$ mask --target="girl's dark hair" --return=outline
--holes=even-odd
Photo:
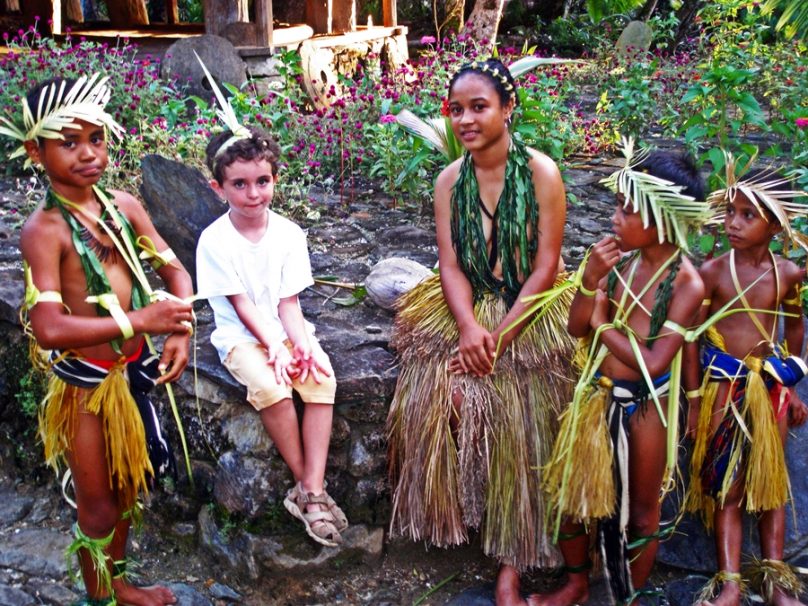
[[[280,152],[280,146],[269,134],[262,130],[248,125],[247,129],[252,135],[248,138],[240,139],[229,145],[220,153],[218,153],[221,147],[234,136],[230,129],[218,134],[209,142],[206,148],[206,163],[215,180],[221,185],[224,179],[224,170],[237,160],[247,161],[258,160],[265,160],[270,164],[273,176],[277,175]]]
[[[463,65],[452,77],[449,83],[448,94],[450,96],[456,82],[465,75],[472,73],[483,75],[490,81],[497,93],[503,106],[513,99],[515,105],[518,105],[518,98],[516,94],[516,84],[514,79],[507,67],[498,59],[491,58],[484,61],[474,61]]]
[[[692,197],[698,201],[705,201],[705,185],[692,157],[686,153],[677,153],[665,151],[655,151],[650,153],[646,159],[638,165],[637,169],[656,177],[661,178],[683,187],[682,193]]]

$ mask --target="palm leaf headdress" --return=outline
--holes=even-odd
[[[54,82],[44,87],[39,96],[39,100],[35,108],[30,108],[27,99],[22,99],[23,125],[19,125],[6,118],[0,118],[0,134],[16,139],[23,143],[40,138],[53,139],[64,139],[63,130],[67,128],[80,129],[76,121],[83,121],[106,128],[109,132],[118,137],[123,135],[124,130],[105,109],[111,95],[111,90],[107,85],[108,78],[96,73],[89,76],[82,76],[68,89],[68,82],[64,80]],[[20,145],[11,155],[11,159],[25,155],[24,145]],[[31,162],[27,160],[25,166],[30,166]]]
[[[649,174],[636,168],[648,157],[650,150],[646,149],[635,151],[633,138],[622,138],[622,151],[626,159],[625,167],[600,181],[614,193],[622,193],[625,197],[624,206],[640,213],[644,228],[656,225],[658,232],[659,242],[670,241],[684,250],[688,250],[687,237],[689,233],[696,230],[711,216],[712,212],[707,204],[682,193],[684,187],[667,180]]]
[[[224,125],[233,133],[231,137],[224,142],[216,152],[215,157],[219,156],[229,147],[240,140],[249,139],[252,135],[248,129],[241,123],[228,99],[226,99],[214,78],[195,50],[194,53],[202,68],[214,94],[217,102],[219,106],[216,110],[216,114]]]
[[[763,209],[769,210],[783,229],[786,239],[808,250],[808,236],[793,229],[791,225],[792,220],[798,217],[808,217],[808,204],[798,202],[799,198],[807,196],[808,192],[796,190],[786,189],[790,180],[777,174],[772,170],[764,170],[746,179],[741,179],[742,175],[748,171],[755,159],[754,155],[743,167],[731,152],[724,151],[725,163],[725,188],[714,191],[708,198],[708,203],[716,210],[715,221],[723,221],[726,203],[733,201],[738,193],[743,194],[756,208],[763,218],[769,220]]]

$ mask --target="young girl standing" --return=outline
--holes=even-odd
[[[565,330],[567,299],[560,301],[539,319],[520,319],[527,308],[521,299],[551,289],[557,278],[565,217],[565,193],[559,170],[551,159],[511,137],[508,126],[517,101],[514,79],[502,63],[494,59],[465,64],[450,81],[448,103],[453,131],[466,149],[464,157],[452,163],[438,177],[435,190],[435,213],[441,275],[423,282],[402,299],[393,339],[401,360],[399,381],[388,418],[390,469],[394,489],[391,531],[442,546],[455,545],[468,540],[468,528],[479,528],[483,549],[501,562],[496,591],[497,605],[526,604],[519,592],[519,572],[533,566],[556,565],[557,551],[543,531],[544,509],[541,494],[541,468],[549,452],[560,407],[569,400],[572,384],[568,369],[573,345]]]

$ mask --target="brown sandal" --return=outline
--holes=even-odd
[[[297,484],[294,488],[290,489],[284,501],[284,505],[289,512],[304,523],[307,534],[318,543],[334,548],[342,542],[342,538],[337,528],[334,517],[331,513],[327,497],[325,493],[318,495],[307,493]],[[308,505],[319,505],[326,508],[324,510],[306,511]]]
[[[328,508],[334,519],[335,526],[340,533],[344,532],[349,527],[349,523],[345,514],[330,495],[324,490],[324,494]]]

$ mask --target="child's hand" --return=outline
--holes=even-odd
[[[190,304],[173,300],[162,300],[150,304],[143,308],[129,313],[130,320],[136,332],[154,334],[181,333],[189,333],[189,325],[193,318],[192,313],[192,308]]]
[[[158,367],[162,375],[158,378],[157,383],[160,384],[172,382],[178,378],[184,370],[188,363],[189,359],[189,343],[190,335],[188,332],[182,333],[178,333],[171,334],[165,341],[160,361]]]
[[[492,370],[496,347],[496,343],[492,334],[478,324],[474,323],[460,332],[458,359],[462,372],[472,374],[479,377],[489,374]]]
[[[808,419],[808,409],[796,393],[796,389],[790,387],[790,399],[788,415],[788,423],[789,427],[798,427],[803,425]]]
[[[268,353],[267,364],[273,366],[277,382],[291,385],[293,378],[296,373],[292,356],[284,342],[275,342],[268,349]]]
[[[613,236],[608,236],[596,243],[592,248],[584,270],[582,281],[585,288],[592,290],[596,289],[602,278],[604,278],[618,262],[620,258],[620,251],[617,242]]]
[[[315,382],[320,385],[324,376],[331,376],[333,372],[324,353],[318,349],[312,350],[309,348],[305,347],[300,350],[300,357],[295,357],[295,365],[299,369],[298,382],[304,383],[310,375]]]

